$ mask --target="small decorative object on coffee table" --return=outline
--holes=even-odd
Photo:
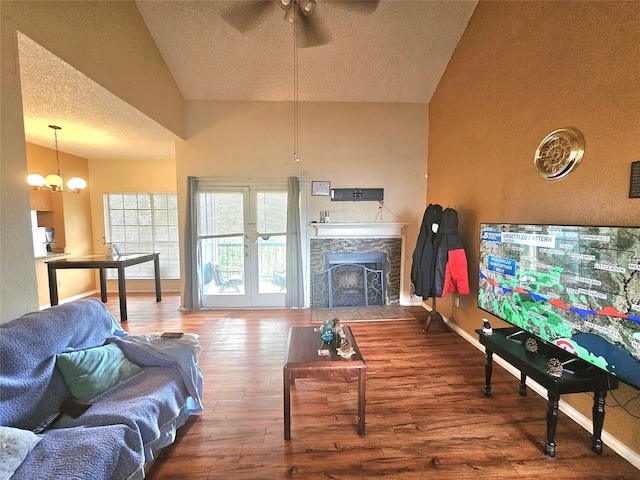
[[[340,341],[344,340],[346,337],[343,327],[339,318],[335,317],[337,318],[333,318],[332,323],[333,325],[336,338]]]
[[[324,343],[330,344],[333,340],[335,335],[335,331],[333,323],[329,320],[325,320],[320,328],[320,336]]]
[[[337,353],[343,358],[349,358],[356,353],[349,339],[345,336],[343,336],[340,343],[340,347],[337,349]]]

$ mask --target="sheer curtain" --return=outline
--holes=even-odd
[[[183,298],[183,308],[187,310],[200,310],[200,301],[198,281],[199,261],[200,256],[198,252],[199,245],[197,231],[197,199],[198,181],[197,177],[189,176],[187,179],[187,193],[184,254],[185,264],[185,282]]]
[[[286,282],[286,304],[287,308],[304,308],[304,287],[302,259],[302,251],[300,225],[300,206],[299,181],[297,177],[288,177],[287,217]]]

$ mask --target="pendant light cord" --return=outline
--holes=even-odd
[[[54,129],[55,147],[56,153],[57,171],[57,175],[60,176],[61,176],[60,166],[59,157],[58,145],[57,134],[57,129]]]
[[[298,151],[298,60],[297,37],[298,30],[297,29],[297,13],[294,9],[293,21],[294,39],[293,45],[294,45],[294,98],[293,115],[294,126],[293,137],[294,162],[299,162]],[[294,1],[290,7],[296,9],[296,2]]]

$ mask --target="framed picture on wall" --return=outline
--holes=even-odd
[[[330,192],[330,181],[312,181],[312,195],[317,196],[329,196]]]

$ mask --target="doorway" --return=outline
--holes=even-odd
[[[198,218],[198,247],[199,263],[202,269],[199,280],[203,308],[235,308],[284,307],[286,290],[286,247],[287,191],[285,184],[260,184],[208,186],[199,189],[197,198]]]

